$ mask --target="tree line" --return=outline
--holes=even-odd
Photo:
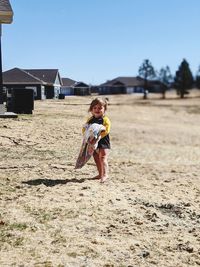
[[[170,88],[175,88],[177,93],[180,97],[180,98],[184,98],[184,96],[190,92],[187,91],[195,86],[200,89],[200,65],[195,77],[194,78],[189,65],[189,64],[186,59],[183,59],[176,72],[174,76],[171,73],[169,66],[163,67],[158,71],[155,70],[151,62],[147,59],[145,59],[139,68],[138,72],[140,77],[144,79],[144,94],[143,98],[146,99],[147,97],[149,82],[151,80],[159,80],[161,83],[161,89],[163,97],[164,99],[165,97],[166,91]]]

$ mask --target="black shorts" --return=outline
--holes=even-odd
[[[110,149],[111,147],[110,146],[110,142],[109,135],[107,135],[101,139],[100,140],[98,143],[98,144],[97,148]]]

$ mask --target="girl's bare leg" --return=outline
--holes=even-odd
[[[99,153],[95,151],[94,152],[93,157],[96,165],[97,167],[98,173],[100,173],[96,176],[94,177],[97,179],[101,177],[101,164],[99,156]]]
[[[99,153],[100,169],[100,174],[101,182],[107,181],[106,180],[108,177],[108,173],[109,169],[108,164],[108,156],[109,150],[107,149],[99,149]]]

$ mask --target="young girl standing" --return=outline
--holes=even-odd
[[[101,132],[100,139],[98,143],[98,146],[93,155],[94,160],[96,164],[98,172],[98,175],[94,178],[100,179],[100,182],[105,182],[108,177],[108,154],[110,147],[110,136],[109,138],[110,128],[111,124],[109,119],[105,114],[105,113],[107,109],[107,101],[99,98],[95,98],[91,103],[88,112],[90,112],[92,116],[88,119],[86,123],[89,124],[97,123],[98,124],[102,124],[105,128],[105,130]],[[83,133],[85,132],[85,128],[83,126]]]

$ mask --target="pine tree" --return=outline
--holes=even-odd
[[[154,78],[156,74],[155,75],[155,71],[151,63],[148,59],[145,59],[142,64],[139,68],[138,72],[140,77],[144,79],[144,97],[142,98],[147,99],[148,82],[148,79],[150,79]]]
[[[161,88],[163,97],[163,99],[165,98],[165,94],[168,87],[169,88],[172,81],[172,77],[173,79],[169,66],[164,67],[166,68],[161,68],[159,72],[158,77],[160,81],[162,84]]]
[[[200,66],[199,66],[196,77],[196,86],[199,90],[200,88]]]
[[[174,78],[175,85],[176,91],[177,89],[177,94],[180,95],[181,98],[184,98],[184,96],[187,92],[187,90],[192,88],[193,84],[194,81],[193,76],[188,63],[184,58],[180,65],[178,70],[176,71],[175,80]]]

